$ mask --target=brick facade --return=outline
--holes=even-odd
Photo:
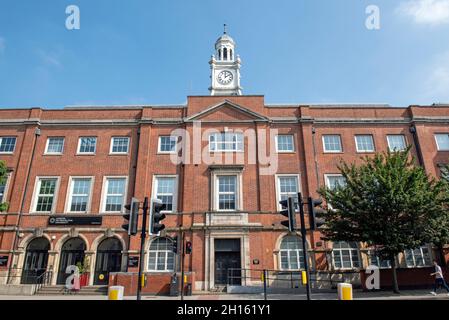
[[[224,256],[215,246],[223,239],[240,239],[240,268],[281,270],[281,242],[288,232],[278,223],[283,219],[278,213],[278,176],[287,175],[299,177],[299,189],[304,197],[317,196],[316,189],[325,184],[325,175],[338,174],[337,165],[340,160],[358,162],[361,156],[373,154],[356,151],[355,135],[372,135],[376,152],[388,150],[387,135],[403,135],[416,159],[421,159],[427,172],[436,177],[440,176],[439,164],[449,163],[449,151],[438,151],[435,138],[436,133],[449,133],[449,106],[414,106],[399,108],[381,105],[266,105],[263,96],[190,96],[186,105],[173,106],[99,107],[73,107],[60,110],[32,109],[0,109],[0,137],[16,137],[15,150],[10,154],[0,154],[0,160],[5,160],[10,172],[4,200],[9,203],[8,211],[0,214],[0,256],[8,256],[8,264],[0,268],[0,281],[14,283],[23,282],[23,269],[29,244],[34,239],[42,237],[49,243],[47,269],[53,271],[52,283],[56,285],[61,262],[61,250],[68,239],[78,237],[83,240],[90,273],[89,284],[96,284],[97,249],[104,239],[117,238],[122,246],[120,272],[138,272],[136,267],[127,267],[128,257],[138,256],[140,236],[130,238],[121,228],[123,221],[121,213],[103,213],[106,177],[126,177],[126,204],[133,197],[142,200],[155,195],[154,185],[155,177],[163,175],[176,177],[176,212],[167,214],[166,228],[161,237],[185,236],[185,240],[193,243],[193,252],[185,259],[185,272],[194,272],[194,290],[210,290],[217,284],[215,264],[219,255]],[[201,149],[194,148],[196,126],[201,123],[200,134],[212,129],[218,132],[241,130],[245,131],[244,152],[231,153],[209,152],[207,138],[200,143]],[[82,214],[68,213],[70,177],[92,177],[91,193],[87,212]],[[334,270],[332,243],[322,242],[318,231],[308,237],[311,267],[318,270]],[[238,190],[235,194],[238,210],[226,212],[217,210],[216,177],[222,175],[236,176]],[[39,177],[57,177],[58,180],[52,213],[35,213],[33,206]],[[173,164],[172,155],[158,152],[159,136],[171,136],[173,130],[182,129],[189,134],[190,144],[182,144],[183,163]],[[94,226],[53,226],[48,223],[50,215],[89,216],[102,216],[102,224]],[[276,153],[268,159],[256,151],[264,146],[273,151],[275,140],[270,134],[293,135],[294,152]],[[150,285],[145,292],[167,292],[167,280],[173,271],[163,274],[146,271]],[[81,155],[77,153],[79,137],[97,137],[96,153],[92,155]],[[130,137],[128,153],[119,155],[110,153],[111,137]],[[46,155],[45,150],[48,137],[65,137],[62,155]],[[323,135],[340,135],[342,152],[327,153],[323,149]],[[357,253],[360,264],[356,271],[370,264],[364,247],[359,245]],[[153,237],[145,245],[145,265],[148,269],[150,256],[149,247]],[[133,283],[120,273],[114,283]],[[214,155],[215,161],[206,164],[201,154]],[[180,258],[175,255],[174,269],[180,271]],[[407,267],[403,254],[398,257],[400,267]],[[438,253],[432,248],[427,247],[431,257]],[[246,132],[265,133],[246,136]],[[409,128],[416,128],[415,137]],[[40,135],[36,135],[36,129],[40,129]]]

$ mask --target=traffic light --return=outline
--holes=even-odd
[[[188,241],[189,242],[186,242],[185,254],[191,254],[192,250],[192,242]]]
[[[165,209],[165,206],[160,199],[152,199],[151,201],[150,222],[150,234],[155,235],[159,235],[160,231],[164,230],[165,229],[165,225],[159,222],[166,218],[166,215],[160,212]]]
[[[133,198],[131,204],[128,204],[124,206],[127,211],[127,213],[122,217],[129,223],[122,225],[122,228],[128,231],[128,235],[136,235],[137,233],[138,224],[139,208],[140,204],[137,199]]]
[[[320,198],[318,199],[314,199],[310,197],[309,196],[308,201],[309,216],[310,224],[310,229],[313,230],[319,229],[321,226],[325,224],[325,220],[323,216],[323,215],[326,211],[320,207],[324,201]]]
[[[172,245],[173,245],[172,249],[173,253],[175,253],[176,254],[178,250],[178,243],[177,239],[179,238],[176,237],[172,239]]]
[[[290,198],[278,202],[282,205],[282,209],[280,212],[280,214],[286,217],[288,217],[288,220],[282,221],[281,224],[287,227],[289,227],[288,228],[290,232],[294,232],[296,228],[296,221],[295,210],[294,201],[292,197],[288,197]]]

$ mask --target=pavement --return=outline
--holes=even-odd
[[[401,294],[395,294],[389,291],[365,292],[354,290],[354,300],[449,300],[449,294],[441,292],[436,296],[431,295],[429,290],[415,290],[401,291]],[[64,295],[52,296],[36,295],[38,296],[0,296],[0,300],[108,300],[107,296]],[[201,294],[197,295],[183,297],[186,300],[263,300],[263,294]],[[295,295],[283,294],[268,294],[268,300],[306,300],[306,295],[302,294]],[[337,293],[312,293],[312,300],[337,300]],[[143,296],[141,300],[180,300],[180,297],[158,296]],[[137,297],[128,296],[124,300],[135,300]]]

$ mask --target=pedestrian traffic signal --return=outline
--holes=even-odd
[[[160,212],[165,209],[165,206],[160,199],[153,199],[151,200],[150,223],[150,234],[155,235],[159,235],[161,231],[165,229],[165,225],[159,222],[166,218],[166,215]]]
[[[310,197],[308,199],[308,206],[310,225],[310,229],[312,230],[316,230],[320,228],[325,224],[325,220],[323,216],[326,211],[320,207],[322,206],[323,201],[320,197],[319,199],[314,199]]]
[[[192,250],[192,244],[189,240],[187,243],[186,241],[186,245],[185,252],[187,254],[191,254]]]
[[[123,207],[127,210],[127,212],[123,217],[128,223],[122,225],[122,228],[126,230],[128,233],[128,235],[135,235],[137,234],[138,222],[139,211],[140,203],[134,198],[132,198],[131,204],[128,204]]]
[[[175,237],[172,240],[172,246],[173,244],[172,250],[174,254],[175,252],[175,255],[178,251],[178,243],[177,239],[179,238]]]
[[[285,226],[289,229],[290,232],[294,232],[296,229],[296,215],[295,217],[296,212],[295,211],[294,200],[291,196],[287,199],[278,202],[281,204],[282,209],[280,212],[280,214],[286,217],[288,217],[288,220],[282,221],[281,224]]]

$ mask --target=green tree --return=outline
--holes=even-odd
[[[444,245],[449,243],[449,164],[448,164],[441,168],[441,181],[443,192],[440,193],[441,201],[443,204],[441,212],[437,212],[434,218],[430,220],[431,225],[430,234],[432,241],[438,249],[440,257],[440,262],[443,266],[447,266],[446,265],[444,254]]]
[[[7,174],[7,169],[6,164],[4,161],[0,161],[0,185],[2,185],[6,184]],[[3,212],[7,210],[8,208],[8,204],[6,203],[0,203],[0,212]]]
[[[326,223],[323,231],[325,240],[338,241],[353,241],[362,242],[376,247],[376,251],[380,258],[389,260],[391,264],[394,292],[399,293],[395,256],[407,249],[413,249],[430,242],[436,233],[433,228],[438,222],[438,218],[441,213],[443,198],[443,184],[436,180],[427,176],[423,168],[415,165],[408,148],[405,152],[379,153],[372,157],[365,157],[359,166],[342,162],[337,166],[347,182],[342,186],[338,186],[334,189],[324,188],[320,189],[319,193],[330,206],[325,215]]]

